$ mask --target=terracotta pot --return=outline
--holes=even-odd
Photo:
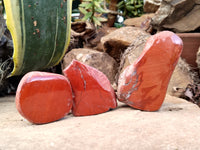
[[[184,46],[183,47],[183,51],[181,57],[185,59],[187,63],[193,67],[197,67],[196,60],[196,54],[200,46],[200,33],[177,33],[177,34],[183,41]]]

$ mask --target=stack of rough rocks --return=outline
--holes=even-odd
[[[175,32],[189,32],[200,31],[200,0],[146,0],[144,6],[144,11],[149,14],[147,14],[142,16],[143,17],[127,19],[125,22],[126,26],[127,25],[141,26],[141,22],[142,22],[149,17],[151,19],[150,23],[153,29],[158,31],[163,30],[171,30]]]
[[[144,6],[144,11],[147,13],[140,17],[132,18],[128,19],[124,21],[125,26],[119,29],[107,28],[105,27],[99,30],[94,35],[94,30],[91,25],[88,25],[88,23],[81,23],[84,28],[82,31],[77,31],[76,25],[77,27],[78,25],[80,30],[80,24],[76,23],[72,24],[72,39],[82,39],[81,42],[79,40],[79,45],[84,45],[79,47],[69,49],[65,57],[64,56],[62,67],[64,68],[69,65],[72,60],[74,59],[96,68],[104,73],[108,77],[115,90],[117,85],[118,76],[126,67],[134,62],[138,58],[142,51],[144,47],[147,40],[150,36],[158,31],[165,30],[170,30],[176,32],[187,32],[192,31],[199,30],[200,24],[200,0],[146,0]],[[189,65],[179,58],[179,61],[172,76],[168,89],[168,94],[175,96],[180,97],[183,93],[188,84],[193,84],[195,76],[192,72],[191,74]],[[91,37],[85,39],[86,37]]]
[[[163,0],[159,8],[156,12],[154,18],[153,16],[151,25],[152,24],[154,28],[158,30],[169,29],[175,32],[189,32],[197,30],[200,31],[200,6],[200,0]]]

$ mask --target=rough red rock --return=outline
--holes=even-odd
[[[72,106],[72,91],[71,86],[67,78],[64,76],[57,74],[34,71],[33,72],[27,73],[21,80],[18,86],[18,88],[16,94],[16,105],[17,109],[22,116],[31,122],[36,124],[40,124],[47,123],[58,120],[64,117],[71,110]]]
[[[161,106],[165,97],[167,89],[168,84],[171,76],[181,54],[183,45],[181,39],[175,34],[171,32],[167,31],[163,31],[149,38],[142,53],[139,58],[135,62],[135,63],[127,67],[121,74],[119,78],[118,85],[118,91],[117,95],[119,100],[135,108],[142,110],[150,111],[154,111],[158,110]]]
[[[117,108],[117,104],[114,91],[109,81],[105,75],[101,72],[94,68],[87,65],[85,65],[78,61],[74,60],[73,60],[71,64],[66,68],[65,68],[63,72],[69,79],[75,96],[72,111],[75,116],[82,116],[93,115],[105,112],[111,109]]]

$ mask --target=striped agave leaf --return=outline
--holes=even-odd
[[[4,0],[4,2],[7,18],[7,26],[11,33],[13,39],[14,47],[13,60],[14,64],[14,68],[10,75],[21,75],[33,70],[41,70],[55,65],[59,63],[63,56],[66,50],[69,43],[70,38],[71,18],[71,14],[72,0]]]

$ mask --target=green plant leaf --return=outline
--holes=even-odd
[[[131,0],[131,4],[135,3],[134,2],[134,0]]]
[[[100,7],[99,7],[95,9],[97,11],[95,12],[103,13],[107,13],[109,12],[104,9]]]
[[[79,7],[80,12],[84,14],[85,16],[88,12],[88,11],[81,7]]]
[[[88,3],[85,8],[86,9],[92,9],[93,5],[92,3]]]
[[[126,8],[123,13],[123,16],[126,16],[127,12]]]
[[[127,2],[126,5],[126,6],[131,5],[133,4],[131,2]]]
[[[122,10],[124,8],[123,4],[122,6],[120,6],[119,5],[118,10]]]
[[[99,17],[98,16],[98,20],[101,22],[106,22],[108,19],[107,18]]]
[[[71,16],[72,0],[46,0],[42,1],[34,0],[29,1],[25,0],[4,0],[5,7],[7,18],[7,26],[11,33],[13,40],[14,50],[13,57],[14,67],[11,75],[21,75],[34,70],[42,70],[46,68],[51,67],[59,63],[66,51],[69,43],[70,35],[71,20]]]
[[[124,1],[123,0],[121,1],[117,4],[118,9],[120,7],[122,7],[124,6]]]
[[[83,2],[92,2],[94,0],[83,0]]]
[[[96,1],[94,1],[94,5],[98,8],[102,6],[99,5],[101,4]]]
[[[136,11],[134,11],[134,15],[137,16],[138,14],[138,12]]]
[[[117,4],[118,8],[118,12],[122,13],[122,16],[126,17],[124,18],[139,16],[142,14],[143,14],[143,0],[122,0]]]
[[[86,13],[84,17],[81,19],[84,21],[88,20],[92,15],[92,12],[87,12],[89,13]]]
[[[120,23],[114,23],[114,27],[119,28],[123,27],[124,25]]]
[[[135,5],[136,8],[140,8],[144,6],[142,5]]]
[[[81,7],[85,7],[90,3],[86,2],[83,2],[78,6]]]
[[[101,23],[97,17],[93,16],[92,20],[93,19],[95,25],[101,26]]]
[[[126,6],[126,7],[128,11],[132,11],[136,9],[135,8],[134,6],[127,5],[129,6]]]

